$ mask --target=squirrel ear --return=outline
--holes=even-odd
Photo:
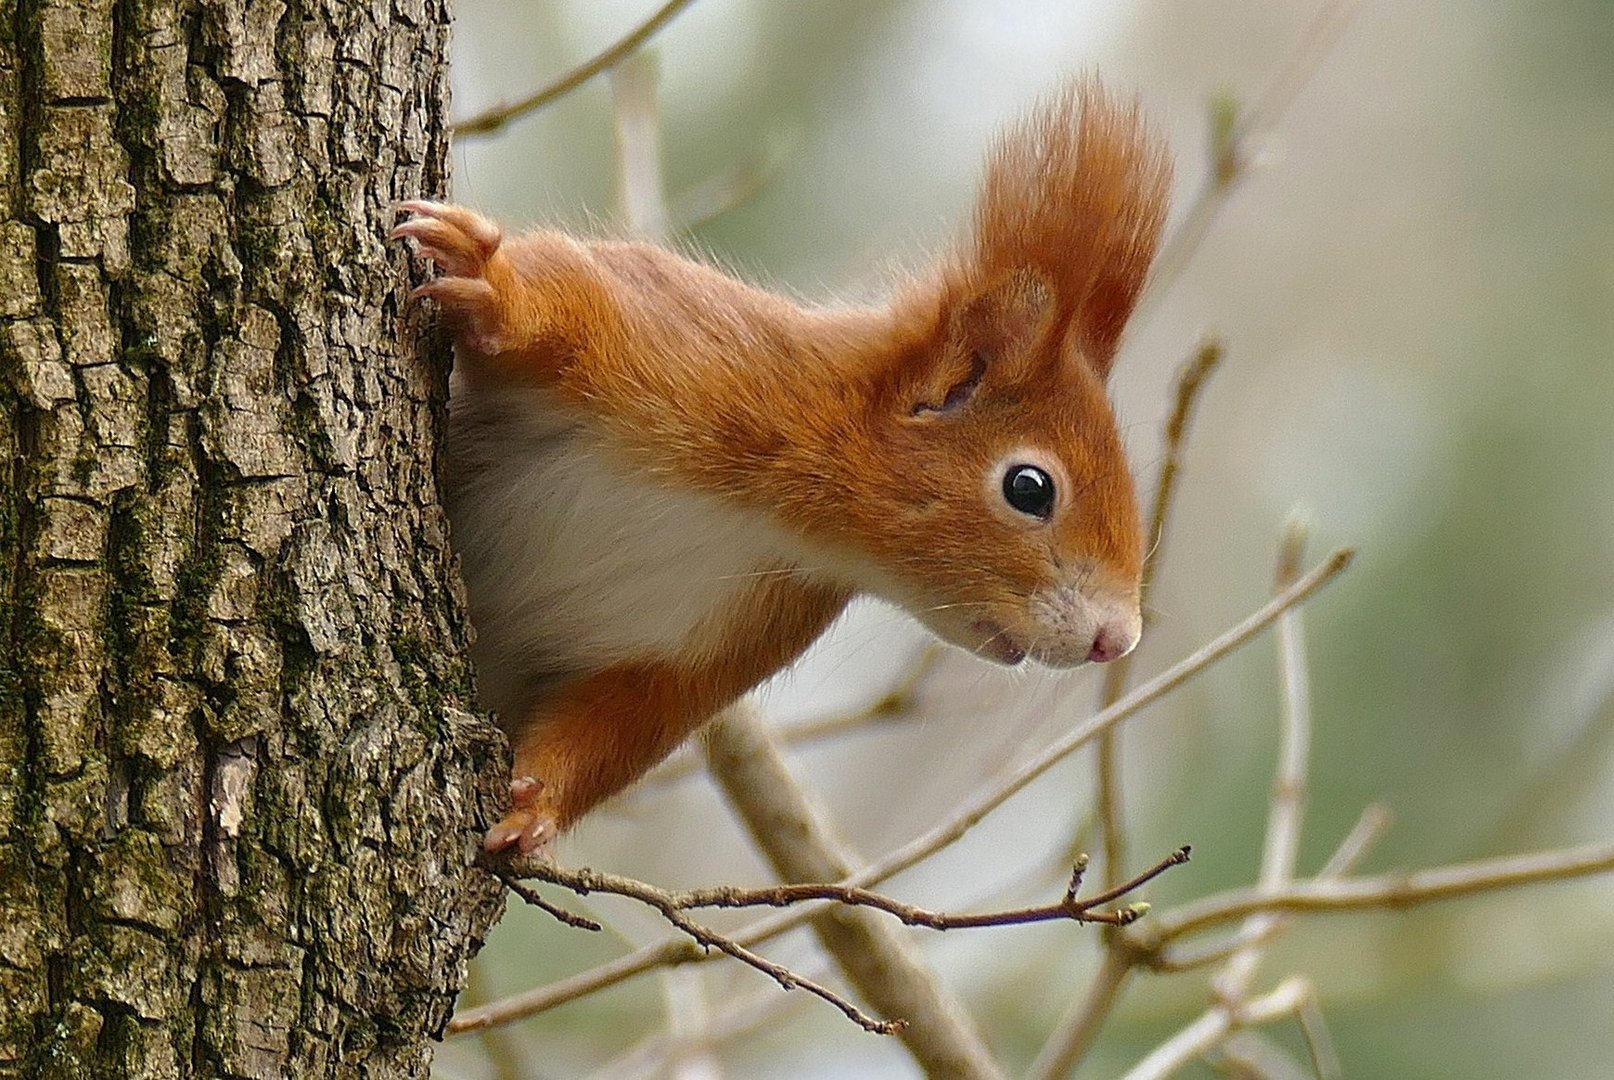
[[[1052,290],[1044,278],[1032,269],[1020,268],[1007,273],[966,301],[958,310],[954,336],[969,348],[982,352],[990,361],[1024,350],[1032,344],[1043,321],[1053,304]]]
[[[914,415],[952,412],[968,402],[987,373],[1019,361],[1034,342],[1053,304],[1052,291],[1042,277],[1034,271],[1023,269],[1007,273],[983,289],[967,296],[954,308],[946,344],[939,362],[921,387],[912,411]]]

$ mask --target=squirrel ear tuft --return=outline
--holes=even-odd
[[[1144,122],[1136,102],[1118,102],[1091,78],[1069,82],[1000,140],[991,155],[977,211],[973,242],[966,250],[964,266],[984,277],[1025,266],[1037,271],[1052,289],[1062,318],[1070,321],[1074,343],[1102,377],[1108,375],[1122,332],[1146,280],[1166,212],[1170,165],[1161,147]]]

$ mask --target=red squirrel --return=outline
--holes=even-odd
[[[1031,657],[1056,668],[1119,658],[1138,642],[1142,534],[1134,487],[1105,387],[1120,337],[1154,257],[1167,202],[1169,163],[1138,114],[1089,79],[1065,86],[995,144],[968,239],[879,308],[806,307],[652,244],[582,240],[550,230],[504,239],[498,226],[462,206],[408,201],[393,238],[412,238],[438,271],[415,295],[432,299],[455,332],[457,351],[445,468],[445,500],[468,591],[481,695],[511,735],[513,809],[484,836],[487,850],[541,851],[597,803],[633,782],[725,706],[794,661],[859,592],[902,606],[947,642],[1007,666]]]

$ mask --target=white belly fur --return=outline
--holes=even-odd
[[[541,393],[478,395],[457,384],[451,403],[446,500],[478,638],[474,650],[483,704],[507,716],[524,708],[548,681],[577,672],[600,669],[624,660],[668,657],[719,644],[699,641],[700,623],[739,594],[755,573],[786,563],[783,539],[764,522],[697,492],[656,484],[612,462],[595,437],[556,413]]]

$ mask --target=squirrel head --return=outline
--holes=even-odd
[[[1132,105],[1118,105],[1093,81],[1068,85],[1001,140],[991,154],[972,235],[930,284],[918,289],[898,321],[908,334],[878,375],[870,455],[854,455],[886,491],[878,512],[858,522],[859,547],[874,558],[875,591],[905,606],[941,637],[989,659],[1014,665],[1029,655],[1055,667],[1115,659],[1133,648],[1141,631],[1139,587],[1144,545],[1134,486],[1105,387],[1123,328],[1144,285],[1165,215],[1170,167]]]

